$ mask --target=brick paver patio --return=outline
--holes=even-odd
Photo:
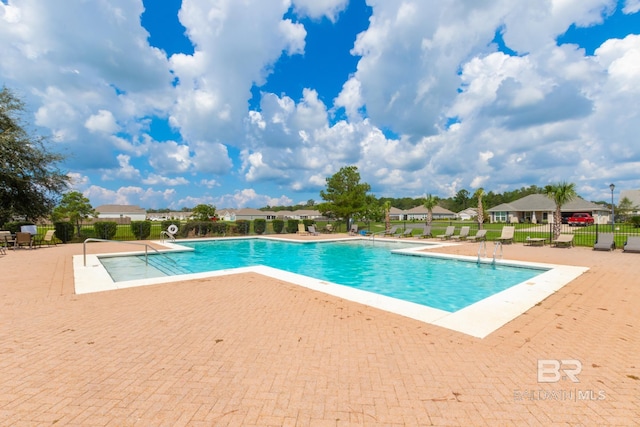
[[[333,426],[352,425],[638,425],[640,414],[640,254],[595,252],[585,248],[562,249],[515,244],[504,247],[505,258],[532,261],[589,266],[589,271],[519,317],[482,340],[258,275],[246,274],[75,296],[73,289],[72,254],[82,254],[82,245],[70,245],[10,252],[0,257],[0,425],[154,426],[267,425]],[[576,384],[563,374],[556,383],[538,382],[537,359],[577,360],[583,365]],[[89,246],[91,252],[131,251],[130,245],[103,243]],[[470,243],[439,250],[474,256],[478,246]]]

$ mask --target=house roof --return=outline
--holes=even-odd
[[[420,205],[405,211],[404,212],[408,214],[421,215],[423,214],[426,215],[428,211],[423,205]],[[455,213],[440,206],[436,205],[432,210],[432,214],[443,215],[455,215]]]
[[[487,210],[489,212],[517,212],[540,211],[555,211],[555,202],[547,196],[543,194],[532,194],[511,202],[498,205]],[[605,210],[602,206],[585,200],[579,197],[577,197],[561,207],[561,211],[575,212],[576,211],[585,211],[587,212]]]
[[[142,214],[146,214],[146,210],[136,205],[117,205],[102,205],[95,208],[98,213],[121,213]]]

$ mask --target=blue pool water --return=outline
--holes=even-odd
[[[149,263],[157,276],[194,273],[250,266],[263,265],[424,305],[451,312],[458,310],[542,273],[544,270],[509,266],[481,264],[466,261],[394,254],[391,250],[409,246],[405,244],[365,241],[301,243],[294,243],[257,239],[181,242],[182,245],[192,247],[195,251],[169,253],[165,255],[149,255]],[[131,276],[136,263],[144,267],[144,257],[128,257],[100,258],[115,281],[132,280],[140,277]],[[124,258],[128,258],[125,268],[118,268]],[[167,261],[167,256],[175,262]]]

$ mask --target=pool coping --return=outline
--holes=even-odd
[[[98,258],[145,254],[139,251],[86,255],[86,267],[83,255],[75,255],[73,259],[75,292],[81,294],[168,283],[246,273],[255,273],[355,302],[363,304],[423,322],[452,330],[479,338],[484,338],[542,301],[587,271],[588,267],[573,266],[447,254],[424,250],[456,245],[460,243],[440,242],[424,242],[404,241],[416,247],[391,250],[392,252],[412,256],[418,256],[510,266],[518,266],[548,270],[538,276],[504,290],[455,312],[449,312],[410,302],[266,266],[243,267],[199,273],[114,282]],[[152,242],[167,247],[159,253],[194,250],[174,242]],[[319,240],[295,240],[266,236],[223,238],[227,240],[252,238],[301,243],[311,243]],[[368,240],[367,236],[320,240],[330,242],[352,240]],[[397,239],[378,238],[377,240],[399,243]],[[184,239],[179,242],[203,241],[203,239]]]

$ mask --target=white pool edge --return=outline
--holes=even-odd
[[[246,267],[183,275],[170,276],[119,282],[114,282],[100,261],[98,257],[121,256],[145,253],[140,251],[124,253],[108,253],[96,255],[86,255],[86,267],[82,255],[73,256],[75,288],[76,294],[83,294],[128,288],[223,276],[251,272],[284,281],[350,301],[366,305],[420,321],[449,329],[479,338],[484,338],[542,301],[587,271],[587,267],[571,266],[508,260],[495,260],[496,264],[544,269],[547,271],[531,279],[511,287],[453,313],[353,288],[266,266]],[[414,248],[398,249],[393,251],[408,255],[452,259],[476,263],[478,258],[422,251],[427,247],[433,249],[439,246],[448,246],[452,244],[446,242],[436,245],[431,242],[427,245],[418,245]],[[174,243],[168,242],[155,242],[168,248],[162,252],[184,251],[193,249]],[[492,263],[493,259],[482,259],[481,262]],[[268,238],[274,240],[285,240],[290,243],[291,239]],[[337,241],[346,239],[331,239]]]

